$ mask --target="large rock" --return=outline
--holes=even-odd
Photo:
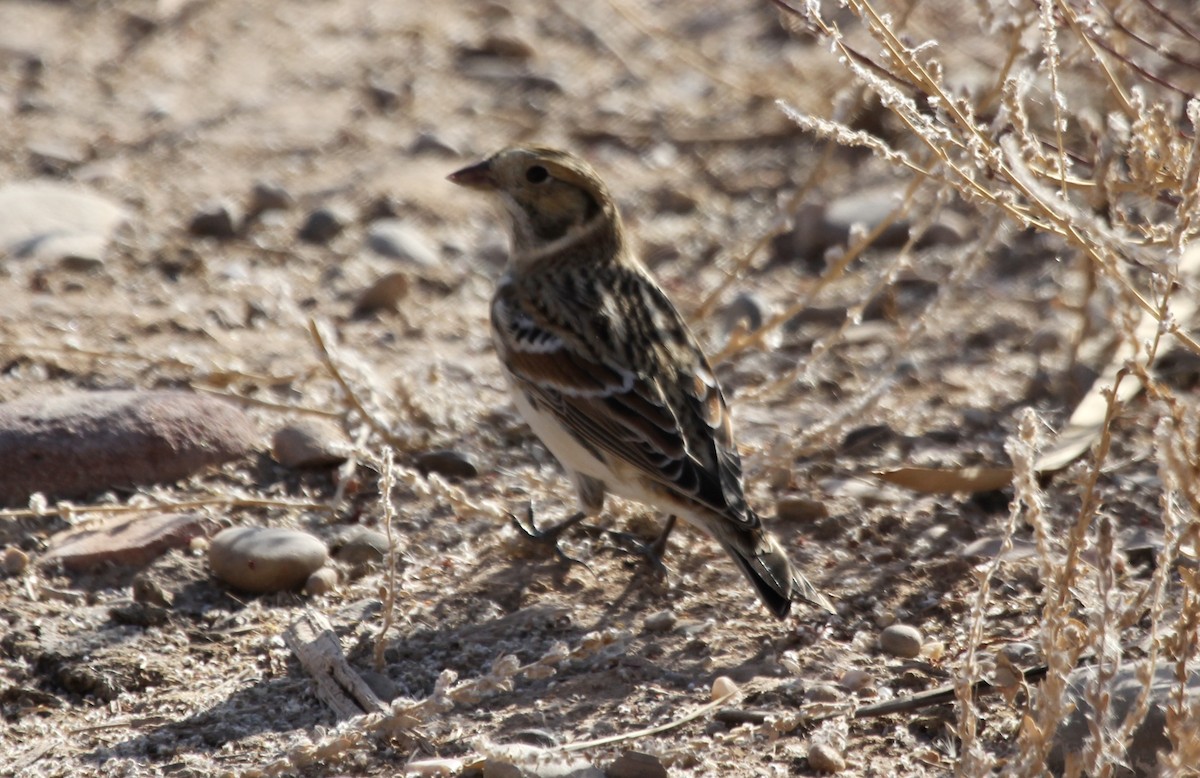
[[[1159,775],[1157,755],[1161,751],[1168,751],[1172,748],[1166,732],[1168,707],[1178,685],[1173,666],[1164,665],[1157,668],[1151,680],[1149,706],[1145,717],[1134,732],[1125,754],[1124,765],[1118,766],[1114,774],[1121,777]],[[1095,716],[1085,690],[1095,679],[1096,667],[1078,669],[1069,676],[1069,695],[1073,710],[1059,726],[1048,761],[1052,770],[1061,775],[1068,755],[1081,753],[1090,734],[1089,720]],[[1107,689],[1110,694],[1107,719],[1110,727],[1118,726],[1132,709],[1144,686],[1138,678],[1136,668],[1130,665],[1119,670]],[[1200,673],[1192,673],[1184,688],[1184,704],[1194,711],[1200,702]],[[1184,727],[1195,727],[1192,722]]]
[[[112,488],[179,480],[207,467],[245,456],[260,445],[252,419],[237,407],[215,397],[175,391],[102,391],[73,393],[45,398],[26,398],[0,405],[0,505],[25,505],[33,493],[40,492],[51,498],[75,497]]]
[[[37,257],[53,259],[76,254],[102,255],[113,233],[129,216],[124,208],[108,199],[81,187],[50,181],[13,182],[0,187],[0,259],[8,257]]]

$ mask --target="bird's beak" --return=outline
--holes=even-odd
[[[496,183],[488,160],[479,163],[462,169],[451,174],[446,178],[452,183],[469,188],[487,190],[496,188]]]

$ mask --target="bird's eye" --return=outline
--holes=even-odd
[[[549,173],[546,168],[540,165],[534,165],[527,169],[526,174],[526,178],[530,183],[539,184],[546,181],[549,177]]]

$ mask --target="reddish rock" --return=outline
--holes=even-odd
[[[120,515],[66,530],[51,538],[49,551],[42,559],[43,563],[61,562],[65,568],[78,571],[93,568],[106,563],[128,567],[142,567],[170,549],[186,547],[193,538],[210,533],[217,527],[215,522],[202,516],[185,514],[134,515]]]
[[[74,393],[44,398],[26,398],[0,405],[0,505],[25,505],[34,492],[41,492],[51,499],[80,496],[117,487],[179,480],[204,468],[242,457],[260,445],[252,419],[232,404],[211,396],[175,391],[103,391]]]

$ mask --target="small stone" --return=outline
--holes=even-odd
[[[85,274],[95,273],[103,268],[104,262],[102,256],[93,252],[95,245],[88,245],[81,250],[71,251],[60,256],[59,267],[66,272]]]
[[[326,547],[319,539],[305,532],[282,528],[237,527],[224,530],[213,538],[209,551],[209,561],[215,576],[237,589],[254,593],[266,593],[297,589],[306,582],[309,576],[324,565],[328,558]]]
[[[384,702],[389,702],[400,695],[400,687],[386,674],[368,669],[360,670],[360,675],[375,694]]]
[[[102,255],[105,247],[119,226],[128,220],[129,214],[122,206],[80,186],[49,181],[8,182],[0,186],[0,256],[22,257],[41,256],[46,243],[66,239],[90,239],[95,247],[94,253]]]
[[[280,185],[267,182],[257,182],[251,190],[248,206],[248,214],[255,217],[269,210],[285,210],[290,208],[296,203],[290,192]]]
[[[336,467],[347,460],[351,452],[351,444],[339,427],[323,419],[311,418],[301,418],[278,429],[272,439],[272,457],[283,466],[294,469],[311,469]]]
[[[919,630],[909,625],[897,623],[889,626],[882,631],[879,637],[879,645],[886,652],[902,658],[915,658],[920,655],[923,639]]]
[[[431,132],[420,132],[409,147],[409,153],[414,156],[427,153],[452,158],[460,158],[464,155],[461,150]]]
[[[31,166],[39,175],[56,176],[63,176],[86,161],[91,154],[89,149],[79,144],[54,140],[38,140],[27,145]]]
[[[662,610],[645,618],[643,625],[646,632],[667,632],[674,628],[678,619],[677,615],[671,610]]]
[[[43,563],[61,562],[64,567],[71,570],[85,570],[108,564],[126,567],[143,567],[170,549],[186,547],[193,538],[206,534],[214,528],[211,520],[193,514],[163,514],[134,517],[117,515],[71,528],[57,534],[48,541],[49,551],[42,559]]]
[[[307,579],[304,586],[304,593],[310,596],[316,596],[328,593],[336,589],[339,582],[337,570],[332,567],[326,566],[313,572]]]
[[[372,107],[379,113],[390,113],[396,110],[411,99],[412,93],[411,84],[406,83],[400,86],[395,86],[376,78],[371,78],[366,85],[366,93]]]
[[[475,46],[463,46],[458,49],[459,56],[464,58],[485,57],[523,61],[531,59],[536,51],[529,43],[514,37],[494,34],[485,38],[482,42]]]
[[[478,473],[477,468],[468,456],[453,450],[436,450],[417,455],[415,462],[416,468],[424,474],[434,472],[448,477],[468,479],[476,477]]]
[[[835,773],[842,771],[846,766],[845,760],[840,751],[830,744],[825,742],[818,742],[811,745],[807,754],[807,759],[810,767],[818,772]]]
[[[373,251],[383,256],[404,261],[418,268],[427,270],[437,267],[439,263],[437,251],[421,233],[402,220],[393,218],[385,218],[371,222],[366,238],[367,244]]]
[[[652,206],[657,211],[675,214],[685,214],[693,212],[698,204],[696,198],[683,190],[668,186],[663,186],[652,192]]]
[[[812,702],[831,703],[839,702],[843,699],[843,695],[835,686],[828,684],[818,684],[809,688],[806,693],[806,699]]]
[[[830,512],[824,502],[796,495],[789,495],[779,498],[776,505],[776,515],[781,521],[800,522],[811,522],[827,518]]]
[[[711,692],[711,699],[714,701],[727,697],[737,692],[738,686],[732,679],[727,676],[719,676],[713,681]]]
[[[234,237],[237,233],[238,218],[233,205],[225,201],[217,201],[205,205],[193,215],[188,225],[188,230],[191,234],[202,237],[211,237],[221,239],[228,239]]]
[[[754,295],[750,293],[742,293],[733,299],[720,313],[721,327],[726,334],[732,333],[740,327],[749,332],[759,329],[765,321],[765,305]]]
[[[7,576],[12,576],[19,575],[28,567],[29,557],[23,550],[10,546],[5,548],[2,557],[0,557],[0,570]]]
[[[873,678],[870,673],[864,670],[853,669],[845,672],[839,680],[840,685],[850,691],[855,692],[861,691],[869,686],[873,683]]]
[[[382,193],[373,198],[362,211],[361,219],[365,224],[388,219],[394,219],[401,213],[401,206],[394,196],[388,193]]]
[[[669,773],[658,757],[646,753],[634,751],[626,751],[619,756],[608,768],[603,774],[608,778],[668,778]]]
[[[353,527],[340,535],[332,545],[332,553],[335,559],[344,564],[356,567],[381,562],[388,553],[388,540],[384,533],[362,527]]]
[[[407,275],[401,272],[393,272],[385,275],[378,279],[369,287],[361,293],[355,304],[354,311],[354,316],[364,316],[383,310],[395,312],[398,310],[398,303],[408,293],[409,283]]]
[[[329,242],[343,231],[346,225],[350,220],[346,214],[339,209],[328,207],[322,207],[311,212],[305,220],[299,231],[298,236],[303,241],[316,244],[324,244]]]

